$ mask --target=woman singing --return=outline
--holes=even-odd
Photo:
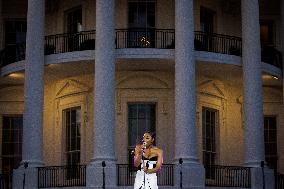
[[[155,146],[154,145],[154,139],[155,141],[154,134],[153,134],[149,132],[145,132],[143,136],[143,145],[140,144],[135,147],[134,165],[139,168],[137,172],[134,185],[134,189],[158,189],[157,180],[157,174],[156,176],[157,171],[159,171],[163,162],[163,151],[159,148]]]

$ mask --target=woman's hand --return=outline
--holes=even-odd
[[[143,169],[146,174],[152,173],[150,168],[149,170],[145,165],[144,169]]]

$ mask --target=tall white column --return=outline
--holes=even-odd
[[[245,163],[247,166],[258,167],[260,166],[260,162],[264,160],[264,140],[263,117],[263,109],[262,88],[261,65],[261,58],[260,35],[259,12],[259,7],[258,0],[242,0],[242,55],[243,77],[243,85],[244,107],[244,117],[245,139]]]
[[[23,131],[23,145],[22,162],[28,162],[30,166],[37,166],[43,164],[42,149],[42,129],[43,125],[42,121],[43,109],[43,96],[44,82],[43,78],[44,70],[44,13],[45,7],[44,0],[29,0],[28,3],[27,28],[26,43],[26,56],[25,69],[24,100],[24,118],[23,122],[24,126]]]
[[[96,44],[95,69],[94,82],[95,80],[94,89],[95,98],[94,96],[94,124],[93,153],[93,157],[87,172],[87,186],[93,188],[101,188],[103,184],[102,165],[102,161],[105,161],[106,165],[105,172],[105,180],[106,188],[116,188],[116,171],[115,148],[114,142],[115,140],[115,77],[115,29],[114,14],[115,0],[96,0]]]
[[[37,167],[43,165],[43,136],[42,132],[43,128],[43,109],[44,69],[44,34],[45,0],[28,0],[27,24],[26,47],[25,73],[24,94],[23,136],[22,160],[20,168],[14,172],[13,183],[13,188],[22,188],[22,184],[23,180],[22,176],[24,171],[23,164],[28,162],[28,169],[25,170],[26,176],[26,183],[25,188],[37,188]]]
[[[176,161],[182,158],[183,162],[182,166],[183,176],[183,188],[204,188],[204,172],[203,167],[199,164],[198,159],[196,136],[196,105],[195,74],[194,42],[193,4],[193,0],[176,0],[175,3],[175,129],[175,159]],[[177,173],[176,185],[180,184],[179,170]]]
[[[261,168],[261,162],[265,160],[264,137],[263,111],[262,84],[262,80],[261,57],[260,34],[259,11],[259,5],[258,0],[242,0],[242,55],[243,77],[244,114],[245,159],[245,166],[253,167],[251,170],[251,188],[254,189],[263,188],[263,183],[267,189],[273,189],[275,180],[273,170],[266,168],[267,167]]]

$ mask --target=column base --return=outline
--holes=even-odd
[[[205,187],[205,170],[203,166],[198,163],[183,163],[182,165],[178,164],[176,164],[175,169],[175,188],[180,188],[181,183],[182,185],[182,188],[187,189],[204,189]],[[182,173],[182,184],[181,182],[181,171]]]
[[[25,169],[25,168],[21,166],[17,169],[14,169],[13,172],[13,181],[12,179],[13,185],[12,183],[13,189],[24,189],[22,188],[29,189],[38,189],[38,168],[34,167],[29,167]],[[24,184],[24,188],[23,186]]]
[[[105,165],[106,165],[103,169],[102,162],[103,161],[100,161],[96,160],[92,162],[87,166],[86,175],[86,188],[91,189],[98,189],[103,187],[103,179],[105,184],[105,189],[117,189],[117,178],[116,161],[112,160],[105,160]]]
[[[260,189],[264,188],[263,185],[264,183],[265,185],[265,189],[274,189],[275,187],[275,178],[273,169],[270,169],[266,167],[264,168],[258,167],[254,167],[256,168],[251,168],[251,189]],[[264,181],[263,183],[263,179],[264,177]]]

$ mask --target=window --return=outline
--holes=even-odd
[[[82,24],[82,8],[80,7],[76,7],[78,8],[74,8],[70,10],[66,11],[66,20],[67,18],[66,23],[67,33],[76,33],[80,31],[80,27]]]
[[[264,133],[265,151],[265,159],[269,167],[274,169],[277,170],[277,132],[276,121],[276,117],[274,116],[265,116],[264,119]]]
[[[200,27],[201,31],[208,33],[213,33],[214,29],[214,20],[215,12],[207,8],[201,7],[200,10]]]
[[[66,11],[65,15],[66,21],[66,27],[67,33],[71,34],[67,36],[68,37],[63,39],[66,40],[63,44],[67,47],[63,47],[70,52],[80,50],[80,37],[78,33],[79,32],[81,32],[82,28],[82,9],[81,7],[77,7],[70,10]]]
[[[128,7],[128,20],[129,28],[154,28],[155,26],[155,1],[143,0],[145,1],[139,0],[133,1],[135,0],[129,0]]]
[[[18,61],[24,59],[25,53],[25,46],[26,38],[27,24],[26,20],[7,20],[5,23],[5,43],[6,53],[4,62],[6,64]]]
[[[264,46],[272,45],[274,44],[273,41],[273,22],[271,21],[260,21],[260,33],[261,45]]]
[[[3,116],[2,144],[2,169],[3,173],[10,174],[12,173],[12,170],[18,168],[22,159],[22,145],[23,125],[23,119],[22,115],[17,115],[13,116]]]
[[[131,151],[135,148],[136,144],[141,143],[142,139],[142,136],[146,130],[147,131],[155,132],[156,113],[155,112],[155,104],[152,104],[136,103],[134,104],[129,104],[128,107],[128,126],[129,130],[128,135],[128,141],[129,163],[133,165],[133,158],[131,155]]]
[[[129,0],[128,5],[128,20],[129,34],[128,39],[129,37],[128,46],[131,47],[154,47],[155,43],[155,12],[156,2],[153,0]]]
[[[63,122],[66,135],[65,145],[66,163],[69,168],[68,169],[67,174],[67,178],[71,179],[72,178],[77,178],[77,176],[79,176],[78,169],[79,168],[75,166],[80,164],[80,128],[81,124],[80,117],[80,107],[72,107],[74,108],[70,108],[63,110]],[[78,171],[73,170],[75,169],[78,170]]]
[[[210,170],[206,170],[206,178],[212,178],[214,177],[214,173],[215,172],[211,171],[210,166],[215,165],[216,153],[216,128],[218,125],[218,110],[213,109],[205,107],[203,107],[202,110],[202,130],[203,150],[203,163],[205,167],[206,168]]]

